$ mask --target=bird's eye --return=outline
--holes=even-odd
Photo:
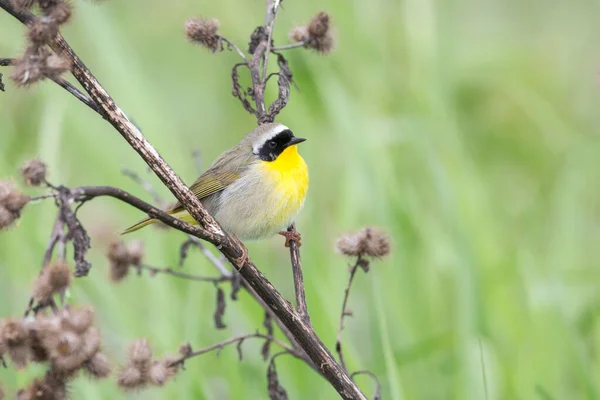
[[[272,140],[268,142],[270,148],[274,148],[273,149],[277,147],[277,145],[276,141]]]

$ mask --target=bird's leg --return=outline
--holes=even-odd
[[[300,248],[301,244],[301,234],[298,232],[294,230],[295,231],[281,231],[277,233],[285,237],[285,247],[290,247],[290,241],[295,241],[298,245]]]

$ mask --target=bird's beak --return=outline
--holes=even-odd
[[[307,140],[304,138],[293,137],[288,143],[288,146],[290,146],[298,144]]]

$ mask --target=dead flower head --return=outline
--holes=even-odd
[[[28,185],[34,186],[38,186],[45,182],[47,169],[47,165],[38,159],[34,159],[29,161],[28,161],[21,167],[20,172],[23,177]]]
[[[128,274],[130,266],[135,266],[141,264],[144,254],[143,242],[139,241],[132,242],[127,246],[123,241],[117,240],[110,243],[107,254],[110,264],[110,276],[112,281],[117,282],[125,278]]]
[[[220,24],[217,19],[209,19],[189,18],[185,24],[185,33],[188,39],[193,42],[201,45],[215,52],[221,48],[221,38],[217,33]]]
[[[62,262],[53,262],[45,267],[34,283],[33,296],[39,301],[46,302],[54,295],[64,292],[70,284],[71,280],[71,273],[66,263]]]
[[[4,181],[0,181],[0,230],[6,228],[11,225],[14,221],[20,217],[20,213],[23,207],[29,202],[30,198],[18,191],[11,181],[6,180]]]
[[[349,234],[341,236],[337,241],[335,246],[338,252],[345,255],[353,257],[367,257],[380,258],[389,254],[390,250],[390,241],[388,236],[370,227],[367,227],[354,234]]]
[[[23,320],[11,319],[0,322],[0,352],[6,352],[11,360],[17,368],[22,368],[26,366],[30,356],[30,339],[29,332]]]
[[[333,49],[335,43],[331,26],[330,16],[324,12],[320,12],[310,20],[308,24],[303,26],[298,26],[292,29],[289,34],[290,40],[300,43],[303,43],[305,48],[313,49],[319,53],[324,54],[330,53]]]
[[[176,358],[168,357],[156,360],[152,360],[152,353],[147,339],[138,339],[131,344],[129,351],[129,356],[127,364],[121,370],[117,378],[117,384],[124,390],[128,391],[142,388],[148,385],[162,386],[177,373],[180,367]]]

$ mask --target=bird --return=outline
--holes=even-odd
[[[303,206],[308,189],[309,177],[307,164],[298,152],[297,145],[307,140],[295,136],[288,127],[280,123],[267,123],[259,126],[250,132],[236,145],[222,153],[202,175],[189,188],[226,232],[242,240],[254,240],[267,238],[279,233],[286,238],[285,246],[289,247],[289,240],[296,240],[299,244],[299,234],[284,230],[291,225]],[[198,224],[195,220],[185,209],[179,201],[165,211],[170,215],[187,223]],[[146,218],[125,230],[123,234],[136,231],[158,221],[152,218]]]

